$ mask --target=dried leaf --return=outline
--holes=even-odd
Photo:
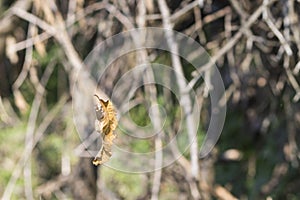
[[[111,101],[107,100],[107,101],[100,99],[97,95],[93,95],[97,98],[98,101],[96,107],[95,106],[96,116],[95,127],[97,132],[99,132],[102,136],[102,146],[100,150],[96,156],[93,161],[93,164],[97,166],[98,165],[102,164],[108,161],[112,154],[111,149],[114,140],[116,136],[114,132],[117,126],[116,112]]]

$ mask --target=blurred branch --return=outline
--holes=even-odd
[[[120,12],[119,9],[118,9],[113,5],[108,3],[105,5],[105,9],[108,11],[116,18],[125,26],[127,30],[130,30],[135,28],[133,24],[128,17],[127,17]]]
[[[289,68],[285,68],[286,73],[289,81],[291,85],[294,89],[296,93],[293,99],[294,102],[298,102],[300,98],[300,87],[296,79],[293,74]]]
[[[149,88],[147,92],[150,98],[151,104],[151,114],[150,112],[152,122],[154,127],[154,130],[156,134],[155,139],[155,168],[153,181],[152,192],[151,200],[156,200],[158,199],[158,195],[161,183],[162,167],[163,160],[162,141],[161,137],[165,135],[165,134],[162,128],[163,126],[160,114],[159,108],[157,105],[157,92],[155,86],[156,85],[148,85]],[[144,76],[146,80],[154,80],[153,71],[150,69],[148,69],[145,74]]]
[[[200,198],[200,194],[196,183],[193,179],[191,172],[191,166],[190,161],[185,158],[179,150],[178,147],[176,139],[172,139],[174,140],[169,143],[173,156],[173,157],[177,159],[176,162],[180,164],[180,166],[184,169],[185,173],[185,178],[189,185],[190,191],[193,197]],[[174,135],[171,130],[169,132],[172,138],[174,138]]]
[[[240,2],[236,0],[230,0],[230,2],[236,11],[241,17],[242,21],[245,21],[247,19],[248,15],[247,11],[246,13],[245,11],[240,5],[241,2]]]
[[[285,147],[287,150],[285,153],[286,158],[290,161],[292,166],[296,168],[300,167],[299,166],[299,162],[298,157],[299,149],[297,145],[297,138],[296,119],[295,121],[296,117],[295,108],[294,110],[290,101],[290,98],[286,93],[283,98],[284,105],[286,118],[287,120],[287,125],[286,130],[288,135],[287,136],[288,141],[287,142],[287,146]]]
[[[103,179],[99,178],[97,180],[97,185],[98,191],[96,199],[99,200],[110,200],[112,199],[117,200],[119,199],[116,194],[111,191],[106,185]]]
[[[214,188],[214,192],[216,197],[221,200],[236,200],[239,198],[234,197],[228,190],[223,187],[219,185],[216,185]]]
[[[196,32],[198,36],[199,40],[199,41],[201,44],[205,44],[207,41],[207,39],[205,33],[203,29],[203,22],[201,14],[201,9],[199,7],[195,7],[194,9],[195,25],[191,27],[195,28],[194,29],[194,32]],[[190,33],[189,35],[191,35]]]
[[[165,134],[162,128],[163,125],[157,101],[157,91],[155,85],[148,85],[145,89],[146,94],[150,100],[150,104],[151,108],[150,112],[151,120],[153,124],[155,133],[156,133],[155,140],[155,165],[151,196],[151,200],[158,200],[158,196],[160,188],[161,183],[162,167],[163,160],[162,141],[161,137],[165,135]],[[154,77],[153,71],[150,64],[147,51],[148,50],[142,49],[137,52],[137,61],[138,65],[145,64],[147,68],[143,76],[144,81],[147,83],[151,82],[155,82]],[[136,18],[137,24],[139,28],[145,28],[146,22],[145,16],[146,12],[145,1],[141,0],[138,5],[138,14]],[[139,35],[140,40],[135,40],[137,47],[142,47],[141,41],[143,41],[143,35]]]
[[[47,32],[43,32],[43,33],[36,35],[32,37],[26,39],[26,40],[18,42],[18,43],[12,45],[12,49],[17,52],[18,51],[28,48],[31,46],[35,45],[37,43],[42,42],[52,37],[52,35],[51,35]]]
[[[43,20],[36,16],[30,13],[29,13],[23,9],[22,9],[18,7],[15,7],[11,9],[12,13],[20,18],[25,20],[33,24],[38,26],[47,32],[51,35],[55,35],[56,33],[56,29],[52,26]]]
[[[176,79],[179,89],[181,93],[180,100],[181,105],[184,110],[187,122],[189,140],[191,144],[190,150],[191,156],[191,171],[194,178],[198,178],[198,169],[199,171],[198,162],[198,155],[196,135],[196,130],[193,129],[195,123],[190,113],[192,108],[191,101],[188,94],[184,93],[183,92],[186,87],[185,79],[183,80],[184,75],[178,51],[178,45],[174,38],[173,32],[169,30],[173,29],[172,25],[170,21],[170,12],[165,1],[164,0],[158,2],[159,8],[162,14],[163,20],[163,26],[165,30],[165,36],[169,47],[174,53],[171,54],[172,65],[177,73],[176,74],[177,78]]]
[[[26,134],[25,141],[26,146],[31,146],[33,143],[34,134],[34,130],[36,126],[36,122],[39,111],[39,108],[41,104],[43,95],[45,91],[45,87],[49,79],[49,78],[53,71],[55,65],[54,61],[47,66],[47,67],[41,79],[41,83],[38,83],[37,90],[35,97],[33,101],[28,123],[27,128]],[[24,184],[25,190],[25,194],[27,199],[33,199],[32,189],[31,172],[31,167],[30,156],[29,158],[29,162],[26,163],[24,167],[24,178],[26,182],[25,186]],[[30,154],[31,156],[31,151]]]
[[[33,135],[35,135],[32,144],[26,144],[25,148],[21,157],[17,163],[7,184],[2,197],[2,200],[7,200],[11,199],[11,196],[13,192],[14,187],[20,175],[23,168],[29,159],[31,155],[32,150],[41,139],[43,135],[47,128],[57,115],[61,112],[62,108],[65,104],[68,98],[67,96],[62,96],[60,100],[58,102],[47,114],[43,119],[43,120],[38,127]]]
[[[66,57],[67,57],[71,67],[69,76],[71,88],[73,92],[72,94],[73,100],[73,106],[75,104],[81,108],[81,112],[76,114],[80,121],[76,121],[77,123],[77,130],[82,138],[87,138],[94,126],[93,118],[90,112],[90,107],[93,103],[92,94],[96,93],[102,93],[102,91],[97,90],[97,85],[94,80],[90,79],[88,70],[75,49],[73,45],[70,37],[68,34],[66,25],[62,16],[59,10],[56,6],[55,1],[50,1],[48,6],[55,12],[53,17],[55,20],[51,26],[56,27],[56,33],[54,36],[61,46],[65,53]],[[91,163],[90,158],[85,158],[81,157],[76,167],[74,177],[73,175],[74,180],[72,183],[71,188],[73,197],[80,199],[84,198],[89,199],[87,198],[95,199],[97,194],[97,187],[96,183],[97,177],[97,169]]]
[[[169,16],[170,23],[172,23],[177,20],[183,15],[192,10],[194,7],[199,6],[199,2],[200,1],[196,0],[192,2],[187,5],[186,4],[183,8],[176,12],[172,15]]]
[[[293,52],[292,52],[291,48],[283,35],[277,28],[273,22],[272,19],[273,18],[271,14],[268,9],[267,5],[269,4],[269,0],[264,0],[263,3],[264,6],[265,4],[263,11],[263,18],[271,30],[275,35],[278,39],[282,45],[288,56],[291,56]]]
[[[297,52],[298,58],[298,62],[295,67],[294,72],[294,74],[298,74],[300,69],[300,32],[298,24],[299,24],[299,18],[296,12],[295,11],[295,1],[289,1],[287,2],[288,10],[288,15],[285,17],[289,19],[289,23],[291,31],[294,34],[291,34],[291,37],[293,37],[295,41],[298,50]]]
[[[189,35],[193,35],[195,31],[203,31],[203,26],[212,22],[218,19],[223,17],[232,12],[232,11],[231,7],[227,6],[215,12],[204,17],[203,16],[202,23],[197,23],[197,22],[189,28],[185,30],[185,33]],[[201,10],[200,9],[196,7],[193,9],[197,9]],[[202,40],[201,37],[200,40]],[[197,18],[196,19],[197,21]]]
[[[39,196],[41,195],[46,198],[49,199],[51,198],[51,194],[58,190],[63,186],[67,184],[67,183],[71,181],[71,176],[66,176],[60,175],[52,180],[45,183],[37,187],[36,192]]]
[[[47,67],[41,79],[40,83],[38,83],[36,94],[33,101],[31,111],[29,116],[29,120],[27,126],[25,141],[25,146],[30,146],[32,150],[33,149],[32,145],[33,145],[34,134],[34,130],[35,128],[40,106],[42,101],[42,98],[45,92],[45,87],[49,79],[49,78],[53,71],[55,64],[55,62],[51,62]],[[31,151],[29,154],[29,162],[26,162],[25,166],[24,167],[24,178],[26,182],[25,186],[25,190],[26,198],[29,199],[33,199],[32,189],[31,172],[31,163],[30,159],[31,155]]]
[[[275,187],[280,183],[280,179],[287,173],[288,169],[288,164],[286,163],[279,163],[281,164],[277,164],[274,168],[273,173],[271,178],[267,183],[262,186],[261,191],[264,194],[270,194]]]
[[[81,144],[75,148],[74,153],[79,156],[84,157],[92,157],[91,153],[86,150],[91,146],[93,142],[99,138],[99,133],[98,133],[95,131],[86,138],[82,141],[81,140]]]
[[[33,49],[32,46],[29,46],[25,51],[25,58],[22,69],[21,73],[20,73],[15,81],[12,86],[13,92],[15,99],[16,104],[20,110],[24,113],[27,111],[28,107],[28,105],[19,89],[25,80],[27,76],[29,71],[32,64]],[[31,37],[33,32],[34,26],[34,25],[30,23],[28,29],[27,38]],[[16,52],[15,49],[12,49],[12,51]]]
[[[240,24],[245,24],[247,19],[249,16],[249,15],[246,10],[244,10],[240,4],[242,3],[236,0],[230,0],[230,2],[234,8],[234,9],[238,14],[240,17]],[[265,40],[261,37],[255,36],[252,32],[252,31],[249,26],[248,28],[245,28],[244,33],[247,37],[247,44],[246,46],[249,51],[251,49],[253,45],[253,41],[260,42],[264,41]],[[228,25],[230,23],[228,22],[227,22]],[[230,34],[231,36],[231,31]],[[232,15],[231,13],[230,15]],[[226,24],[226,22],[224,23]]]
[[[32,63],[32,54],[33,50],[32,46],[28,46],[25,51],[25,58],[22,69],[21,73],[19,75],[13,84],[13,90],[18,90],[26,78],[29,70]],[[28,32],[27,35],[27,39],[31,37],[32,36],[31,31],[32,33],[33,24],[29,24]]]
[[[3,101],[3,99],[0,94],[0,120],[4,122],[5,124],[12,125],[16,123],[16,121],[20,121],[16,118],[13,118],[12,115],[11,117],[7,111]],[[11,110],[12,112],[12,109],[10,109]],[[11,108],[11,106],[9,107]]]
[[[236,44],[242,36],[245,30],[252,26],[252,25],[259,17],[264,11],[266,7],[271,5],[272,4],[278,0],[271,0],[266,3],[267,4],[262,4],[248,19],[240,28],[238,32],[214,55],[211,58],[208,63],[207,63],[199,69],[198,70],[193,72],[192,75],[195,77],[188,83],[188,88],[193,88],[193,87],[196,83],[201,76],[202,78],[202,73],[213,66],[216,62],[219,59],[226,53],[232,49],[235,44],[236,46]]]
[[[51,35],[52,35],[59,41],[67,56],[74,69],[75,72],[79,71],[82,65],[82,61],[80,59],[78,54],[74,48],[66,31],[66,26],[65,28],[64,22],[61,16],[57,13],[56,18],[56,25],[51,25],[46,22],[38,17],[19,8],[13,8],[12,10],[13,14],[29,22],[38,26],[44,30]]]
[[[197,180],[199,175],[198,152],[198,145],[196,133],[196,130],[194,130],[194,125],[195,123],[191,115],[192,109],[191,101],[189,97],[188,93],[183,93],[184,89],[186,88],[186,84],[184,78],[183,80],[184,75],[181,63],[179,56],[178,45],[174,38],[173,31],[172,33],[173,28],[170,19],[170,12],[165,0],[160,0],[162,1],[158,1],[158,6],[163,18],[163,27],[165,30],[165,36],[169,47],[173,53],[171,55],[172,64],[176,72],[176,80],[179,87],[179,90],[181,94],[180,99],[180,106],[183,108],[186,119],[186,123],[188,134],[190,146],[191,166],[191,174],[194,179]],[[200,199],[200,195],[197,189],[196,192],[192,194],[194,199]]]
[[[88,109],[93,104],[89,99],[97,85],[90,77],[86,67],[77,51],[82,51],[82,56],[99,42],[117,32],[150,26],[164,27],[168,44],[172,51],[180,48],[168,30],[177,29],[200,41],[213,56],[210,61],[197,68],[192,74],[191,81],[187,84],[182,84],[177,76],[177,83],[184,93],[196,88],[201,104],[208,93],[203,94],[203,83],[199,78],[204,74],[206,78],[210,76],[210,71],[216,62],[223,67],[220,71],[227,89],[219,102],[219,106],[232,105],[235,111],[227,113],[236,120],[236,115],[248,116],[232,123],[239,131],[246,126],[247,137],[254,139],[249,142],[257,144],[269,132],[281,132],[278,142],[288,163],[277,164],[268,182],[260,188],[254,188],[251,194],[248,190],[236,192],[241,197],[249,195],[255,198],[264,198],[279,187],[283,189],[277,192],[284,197],[297,190],[298,182],[287,180],[292,187],[282,187],[281,179],[294,173],[299,165],[299,152],[297,132],[299,128],[300,115],[298,111],[300,95],[299,73],[300,69],[300,55],[299,2],[295,1],[260,0],[251,2],[232,0],[225,2],[208,0],[202,8],[203,0],[182,1],[172,4],[169,9],[165,1],[142,0],[134,1],[80,1],[60,2],[52,0],[44,1],[16,0],[0,18],[0,52],[7,50],[12,56],[3,54],[0,70],[2,75],[0,81],[8,81],[9,91],[4,95],[11,94],[11,82],[15,81],[12,86],[16,105],[21,112],[29,108],[28,99],[32,99],[32,92],[28,98],[26,85],[29,81],[30,91],[32,84],[35,94],[27,126],[24,151],[16,164],[9,181],[4,189],[3,199],[10,199],[18,186],[16,182],[24,171],[24,184],[26,199],[33,199],[31,177],[30,158],[32,151],[60,110],[47,114],[40,124],[38,118],[45,88],[37,74],[45,69],[40,67],[39,59],[32,63],[32,55],[34,47],[39,54],[38,43],[42,43],[50,51],[59,46],[66,55],[58,61],[66,67],[64,71],[61,67],[62,76],[58,76],[58,80],[68,75],[69,86],[56,86],[61,90],[72,93],[73,103],[77,100],[80,111],[80,121],[76,126],[82,126],[83,140],[75,151],[81,156],[75,171],[70,176],[70,161],[65,159],[66,151],[62,158],[62,175],[46,182],[37,188],[42,197],[69,198],[64,193],[70,193],[79,199],[88,199],[88,195],[98,190],[98,199],[128,198],[120,193],[116,195],[105,186],[110,180],[104,180],[90,164],[90,153],[87,149],[99,137],[93,130],[94,124],[89,120],[93,117]],[[181,140],[170,144],[173,155],[182,169],[167,168],[161,169],[165,154],[160,151],[163,145],[161,132],[154,137],[155,159],[148,162],[155,163],[155,172],[147,177],[148,190],[138,198],[165,198],[165,192],[171,182],[178,189],[171,195],[178,194],[178,198],[186,198],[190,195],[195,199],[237,199],[231,192],[231,184],[235,191],[240,189],[234,184],[241,184],[248,189],[247,182],[253,182],[260,174],[255,172],[261,167],[260,155],[250,156],[245,153],[243,159],[229,150],[224,153],[223,161],[241,161],[238,163],[247,166],[248,180],[231,180],[224,186],[211,183],[215,180],[207,180],[216,163],[209,163],[200,159],[197,173],[194,157],[198,156],[190,148],[191,161],[182,155],[179,149]],[[139,95],[119,110],[128,110],[141,102],[145,96],[151,102],[150,118],[157,131],[162,122],[160,110],[156,106],[158,94],[154,85],[147,85]],[[155,61],[169,63],[170,57],[175,71],[184,66],[175,54],[166,57],[158,51],[140,50],[135,53],[137,64],[149,64]],[[5,124],[14,125],[18,119],[10,110],[9,98],[0,97],[0,118]],[[121,75],[128,63],[123,62],[124,69],[120,67],[109,72],[109,85],[113,87],[115,78]],[[131,36],[138,47],[142,45],[143,36],[136,30]],[[133,132],[138,130],[137,126],[132,125],[125,116],[123,120],[125,129]],[[189,108],[188,100],[182,95],[180,101],[186,115]],[[149,70],[142,74],[144,81],[153,80],[153,71]],[[227,174],[217,174],[218,178],[228,178],[232,172],[231,166]],[[205,121],[209,113],[205,110],[201,114]],[[173,134],[164,129],[163,138]],[[6,59],[12,62],[15,55],[18,62],[7,64]],[[18,72],[8,74],[7,67]],[[267,146],[254,145],[261,151]],[[200,55],[194,51],[188,57]],[[61,98],[59,103],[66,102],[66,97]],[[18,26],[21,18],[27,21]],[[122,145],[130,145],[128,141],[122,141]],[[232,129],[230,122],[225,132]],[[188,65],[184,72],[191,73]],[[174,129],[178,128],[175,116]],[[140,130],[139,134],[145,135],[148,133]],[[31,35],[31,29],[35,29],[36,33]],[[59,108],[70,109],[70,105]],[[72,193],[84,194],[77,197]],[[286,130],[287,134],[282,135],[282,130]],[[290,173],[289,162],[293,168]],[[5,6],[12,3],[2,2]],[[99,19],[103,26],[99,28]],[[13,78],[6,79],[7,74]],[[199,176],[196,181],[194,174]],[[152,58],[149,52],[157,58]],[[221,170],[228,169],[221,166]],[[134,89],[128,93],[133,94]],[[166,105],[172,107],[173,103]],[[192,130],[189,134],[190,141]],[[91,40],[85,41],[86,37]]]
[[[14,16],[13,18],[14,12],[13,10],[16,9],[28,10],[30,8],[32,1],[33,0],[18,0],[8,9],[4,15],[4,16],[0,21],[0,25],[1,29],[0,30],[0,34],[4,34],[13,30],[16,25],[16,23],[14,22],[16,19]]]
[[[66,25],[67,27],[71,25],[72,24],[74,23],[69,23],[67,22],[74,21],[75,21],[75,15],[76,11],[77,1],[70,1],[68,2],[69,6],[68,4],[68,9],[66,21]]]
[[[75,13],[70,14],[67,19],[66,22],[66,27],[68,28],[72,26],[77,21],[78,21],[83,18],[87,15],[92,13],[98,10],[104,9],[106,4],[107,3],[101,2],[99,3],[95,3],[91,5],[86,7],[85,10],[80,10]],[[42,33],[30,38],[28,38],[25,40],[17,43],[13,45],[13,49],[16,51],[19,51],[23,49],[33,45],[36,43],[41,42],[48,39],[52,37],[53,35],[48,32],[44,30],[46,32],[42,32]]]

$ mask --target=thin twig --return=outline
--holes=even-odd
[[[59,14],[57,14],[56,19],[56,26],[48,24],[48,23],[38,17],[19,8],[16,8],[12,9],[13,14],[34,24],[38,26],[47,32],[51,35],[52,35],[60,42],[63,49],[69,59],[70,62],[74,68],[75,72],[76,75],[79,70],[80,70],[83,64],[78,54],[74,48],[66,31],[63,19],[62,18]]]
[[[31,46],[35,45],[37,43],[42,42],[52,37],[53,36],[47,33],[48,32],[43,32],[43,33],[36,35],[32,37],[28,38],[25,40],[24,40],[12,45],[12,49],[15,51],[19,51],[30,47]]]
[[[33,131],[35,127],[36,119],[39,108],[41,101],[42,95],[39,100],[39,102],[36,102],[39,92],[37,92],[33,102],[28,124],[27,125],[27,130],[25,138],[25,144],[27,145],[31,145],[32,143],[33,135]],[[22,71],[18,78],[14,84],[13,87],[15,86],[14,90],[15,89],[19,89],[26,77],[32,62],[32,51],[33,51],[32,47],[30,47],[26,49],[24,65],[23,66]],[[24,167],[24,178],[26,182],[26,184],[24,184],[25,192],[26,199],[33,199],[32,189],[31,170],[31,162],[27,162],[25,166]],[[32,24],[30,24],[28,30],[28,37],[32,36],[31,35],[32,29],[34,28]],[[35,110],[34,109],[35,106],[37,106]],[[35,104],[37,103],[39,104],[37,105]]]
[[[198,1],[196,0],[192,2],[185,6],[180,10],[175,13],[169,17],[171,23],[172,23],[177,20],[177,19],[191,10],[195,7],[199,5]]]
[[[288,11],[289,13],[287,17],[289,18],[290,22],[291,30],[293,34],[292,35],[292,36],[294,39],[297,46],[298,52],[297,50],[298,60],[300,59],[300,35],[299,24],[299,20],[298,16],[295,12],[295,1],[289,1],[287,2],[288,6]],[[295,70],[299,72],[300,68],[300,62],[297,63],[299,64],[295,65],[299,68],[295,67]]]
[[[272,175],[269,181],[261,187],[261,192],[264,194],[269,194],[280,182],[283,176],[287,173],[288,169],[288,164],[285,162],[277,164],[275,167],[274,167]]]
[[[105,7],[106,10],[108,11],[116,17],[127,29],[128,30],[134,29],[135,28],[133,24],[128,17],[127,17],[120,12],[114,5],[107,3]]]
[[[0,30],[0,34],[4,34],[10,31],[15,27],[15,23],[14,22],[15,18],[13,16],[13,12],[12,10],[16,8],[19,8],[24,10],[28,10],[31,6],[32,1],[30,0],[18,0],[7,10],[4,16],[0,21],[0,25],[1,29]]]
[[[251,27],[254,22],[256,22],[256,21],[263,12],[266,7],[269,6],[277,0],[271,0],[266,4],[262,4],[249,18],[244,25],[241,26],[239,30],[216,54],[212,56],[208,63],[207,63],[199,69],[195,71],[192,73],[195,77],[190,81],[186,90],[188,91],[191,88],[195,85],[199,78],[201,78],[203,72],[215,65],[216,61],[220,59],[223,55],[233,48],[242,36],[245,30]]]
[[[218,19],[223,17],[232,12],[232,11],[231,7],[227,6],[209,15],[205,16],[202,20],[202,24],[197,23],[184,31],[185,33],[189,35],[193,35],[194,33],[200,29],[201,30],[203,26],[212,22]],[[193,8],[196,9],[197,9],[197,7]]]
[[[43,20],[32,14],[27,12],[20,8],[16,7],[15,7],[13,8],[12,9],[12,13],[22,19],[24,19],[32,23],[33,24],[38,26],[49,33],[51,35],[55,35],[56,33],[56,29],[52,26]]]
[[[13,87],[14,90],[19,88],[22,84],[26,78],[30,67],[31,66],[32,58],[32,53],[33,49],[32,46],[28,46],[26,49],[25,54],[25,59],[23,65],[22,70],[15,82],[14,82],[12,87]],[[28,30],[27,39],[31,37],[31,33],[33,26],[33,24],[30,24]],[[27,43],[25,43],[25,46],[27,46]]]
[[[84,11],[81,10],[75,13],[69,15],[66,21],[66,27],[69,28],[77,21],[78,21],[86,16],[98,10],[104,9],[105,7],[105,2],[98,2],[100,3],[95,3],[87,7],[86,7]],[[41,42],[48,39],[52,37],[53,35],[48,33],[47,31],[33,37],[17,43],[13,45],[13,49],[16,51],[19,51],[23,49],[33,45],[36,43]]]
[[[145,88],[146,94],[150,98],[151,112],[151,118],[154,128],[155,133],[158,133],[155,137],[155,168],[151,196],[151,200],[158,200],[158,196],[160,188],[161,183],[162,167],[163,160],[162,141],[161,137],[165,134],[162,128],[162,121],[159,109],[157,106],[157,91],[155,85],[149,85]],[[149,82],[154,82],[154,76],[153,71],[150,67],[150,65],[147,50],[142,49],[137,52],[138,56],[137,57],[137,61],[138,65],[143,64],[147,66],[146,72],[145,72],[143,77],[146,83]],[[138,5],[138,10],[139,12],[136,18],[137,24],[139,28],[144,28],[146,24],[146,20],[145,17],[146,13],[146,9],[144,0],[141,0]],[[144,40],[142,34],[139,41],[135,40],[139,44],[135,44],[139,47],[142,45],[140,41]]]
[[[233,195],[225,188],[219,185],[216,185],[214,188],[214,193],[217,198],[221,200],[236,200],[239,198],[237,198]]]
[[[230,2],[238,14],[241,16],[243,22],[244,21],[247,19],[248,15],[247,11],[246,13],[245,11],[240,5],[239,1],[235,0],[230,0]]]
[[[192,195],[192,196],[197,198],[200,197],[200,193],[199,193],[196,182],[193,180],[191,172],[191,166],[190,161],[185,158],[180,151],[179,152],[178,145],[176,139],[172,139],[174,140],[169,143],[173,156],[173,157],[177,159],[176,162],[179,163],[186,173],[185,178],[189,185],[190,191]],[[172,130],[169,130],[169,131],[171,138],[175,138]]]
[[[287,68],[286,70],[285,68],[287,76],[290,83],[292,87],[293,87],[296,92],[296,93],[293,99],[294,102],[298,102],[300,98],[300,87],[296,79],[289,68]]]
[[[199,7],[195,7],[194,9],[195,23],[195,30],[193,31],[197,32],[197,34],[201,44],[205,44],[207,41],[207,39],[203,30],[203,21],[201,17],[201,9]]]
[[[11,125],[16,122],[14,120],[9,114],[8,114],[3,103],[3,101],[1,95],[0,96],[0,120],[1,120],[5,123]]]
[[[2,200],[7,200],[11,199],[11,196],[13,192],[15,184],[19,177],[23,168],[27,162],[31,155],[31,153],[33,149],[40,140],[42,137],[45,131],[50,124],[58,114],[59,113],[60,113],[62,108],[65,104],[67,100],[67,96],[63,96],[50,112],[43,118],[43,120],[39,126],[36,130],[34,135],[35,135],[34,139],[31,145],[26,145],[22,155],[21,156],[21,157],[17,163],[7,184],[2,197]]]
[[[66,22],[69,22],[67,23],[66,24],[67,28],[68,27],[74,23],[70,23],[70,22],[75,21],[75,15],[77,3],[77,1],[69,1],[67,16]]]
[[[298,168],[299,167],[299,163],[298,156],[299,150],[296,140],[297,142],[297,132],[295,116],[297,114],[292,110],[294,109],[291,104],[289,95],[285,94],[283,97],[285,111],[287,119],[287,136],[288,142],[287,146],[289,150],[288,157],[289,160],[294,168]]]
[[[271,30],[275,35],[278,39],[282,45],[288,56],[291,56],[293,54],[292,50],[282,33],[281,33],[273,22],[272,20],[272,16],[270,12],[269,11],[267,6],[264,6],[263,13],[263,18]],[[269,0],[264,0],[263,5],[267,5],[269,4]]]
[[[218,19],[223,17],[232,12],[232,11],[231,7],[227,6],[211,14],[204,17],[203,20],[203,25],[208,24]]]
[[[36,192],[38,195],[42,195],[48,197],[49,197],[57,190],[58,190],[64,185],[70,181],[70,176],[66,176],[60,175],[59,176],[50,181],[47,182],[37,187]]]
[[[185,79],[184,81],[182,78],[184,75],[180,59],[178,55],[179,55],[178,45],[174,38],[173,32],[171,31],[173,28],[170,19],[170,12],[165,0],[160,0],[162,1],[158,1],[158,6],[163,18],[163,26],[165,30],[165,36],[169,47],[174,53],[171,54],[172,65],[177,73],[176,74],[177,78],[176,79],[179,89],[181,93],[180,100],[182,106],[185,114],[188,133],[189,141],[191,145],[190,147],[191,163],[191,174],[194,179],[197,179],[199,174],[198,153],[198,145],[196,131],[194,128],[195,123],[191,115],[192,109],[191,101],[188,93],[182,93],[186,87]],[[194,198],[199,199],[201,195],[195,194]]]
[[[34,134],[34,130],[36,126],[36,123],[39,111],[39,107],[40,107],[45,90],[45,86],[49,79],[51,74],[52,74],[55,64],[55,62],[51,62],[47,67],[38,86],[37,89],[35,97],[32,104],[31,112],[29,116],[29,119],[27,127],[26,136],[25,140],[26,146],[32,146],[33,142]],[[24,178],[26,182],[25,187],[26,195],[27,199],[33,199],[32,191],[31,174],[31,166],[30,159],[29,157],[29,162],[26,163],[24,167]],[[31,156],[31,151],[30,154]]]

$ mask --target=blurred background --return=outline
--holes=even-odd
[[[197,0],[193,1],[189,0],[71,0],[62,1],[54,0],[0,0],[0,169],[0,193],[3,199],[205,199],[300,199],[299,137],[300,123],[300,75],[300,2],[295,0]],[[84,76],[76,77],[81,68],[88,73],[90,69],[83,64],[83,60],[96,45],[116,34],[135,28],[156,27],[172,29],[188,36],[200,43],[217,65],[224,82],[226,97],[222,100],[227,106],[226,119],[222,133],[217,144],[207,157],[200,159],[197,153],[203,140],[210,116],[210,101],[203,81],[197,79],[198,74],[190,64],[181,58],[179,65],[173,62],[178,56],[162,51],[145,50],[116,61],[101,86],[103,92],[109,95],[117,78],[140,62],[159,62],[173,67],[184,75],[188,81],[196,80],[193,89],[204,93],[199,100],[201,104],[200,127],[196,149],[191,149],[170,166],[150,173],[134,174],[122,172],[103,166],[97,168],[91,164],[92,158],[79,157],[76,153],[82,141],[77,132],[73,119],[72,102],[75,96],[93,95],[93,91],[88,90],[93,83],[87,81]],[[171,137],[178,128],[180,114],[186,105],[181,105],[178,99],[158,86],[145,86],[138,90],[132,100],[133,106],[129,112],[136,124],[144,126],[152,122],[147,113],[147,98],[161,105],[171,113],[166,120],[170,128],[164,131],[165,137]],[[139,152],[154,150],[162,144],[161,138],[155,137],[150,140],[138,142],[124,142],[120,135],[119,142],[125,143],[129,149]],[[85,108],[94,105],[83,101],[81,119],[87,138],[94,129],[94,121],[89,120],[91,115]],[[75,95],[72,89],[76,79],[79,90]],[[209,63],[204,64],[207,68],[201,66],[209,76]],[[172,40],[167,43],[171,48],[177,40]],[[174,147],[174,151],[181,151],[180,144]],[[190,134],[188,126],[185,134]],[[122,135],[118,129],[117,134]]]

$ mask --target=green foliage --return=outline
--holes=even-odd
[[[33,52],[33,58],[38,62],[41,67],[42,71],[41,72],[45,70],[48,64],[49,65],[51,63],[56,61],[56,59],[60,58],[63,53],[61,49],[57,44],[53,43],[53,44],[48,46],[47,49],[47,54],[45,56],[41,56],[35,49]]]
[[[146,126],[150,124],[150,120],[147,109],[143,105],[139,104],[130,110],[129,113],[130,117],[133,121],[135,123],[139,126]]]
[[[38,70],[38,74],[40,79],[48,66],[54,64],[55,66],[53,71],[46,86],[46,97],[47,103],[50,107],[56,104],[61,93],[68,90],[69,86],[68,85],[68,74],[66,73],[62,64],[57,61],[61,59],[63,53],[60,47],[54,43],[54,44],[47,48],[47,54],[44,56],[42,56],[35,51],[33,51],[33,58],[39,63]],[[34,91],[33,88],[26,90],[26,88],[25,87],[25,91]]]
[[[24,150],[24,143],[26,127],[22,124],[17,124],[13,127],[8,127],[0,130],[0,155],[1,159],[0,166],[1,170],[0,171],[0,194],[2,194],[8,182],[11,177],[12,173],[16,166],[16,164],[21,158],[22,155]],[[21,195],[22,191],[23,183],[22,179],[17,182],[16,189],[16,195]],[[18,198],[13,198],[16,199]]]
[[[60,172],[61,154],[64,144],[62,139],[61,136],[54,133],[52,133],[43,139],[43,142],[39,143],[37,147],[39,151],[37,156],[38,158],[37,162],[39,163],[37,167],[41,178],[45,179],[49,179],[51,177],[59,174]]]
[[[130,144],[132,151],[132,152],[139,153],[146,153],[154,150],[153,147],[153,146],[152,142],[146,139],[145,140],[141,139],[139,140],[135,139],[137,140],[133,140]]]
[[[106,167],[102,167],[101,174],[102,180],[106,183],[106,187],[117,194],[123,199],[136,199],[145,192],[146,188],[146,182],[144,181],[145,177],[144,176],[146,175],[138,174],[133,174],[125,173],[111,169]]]

